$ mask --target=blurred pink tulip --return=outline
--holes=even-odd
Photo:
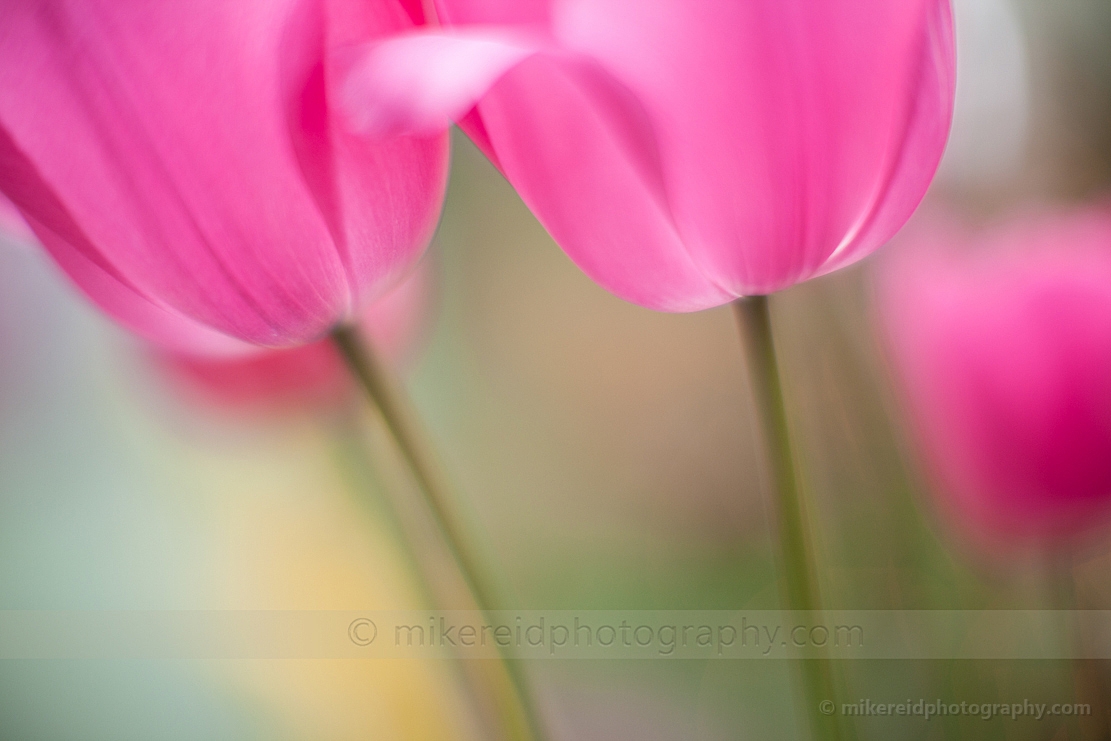
[[[7,0],[0,7],[0,191],[13,201],[50,254],[93,300],[126,326],[165,346],[195,350],[233,350],[247,344],[279,347],[314,341],[391,287],[415,264],[434,229],[445,185],[448,148],[446,131],[379,141],[353,135],[338,125],[334,114],[332,49],[410,29],[419,18],[419,3],[383,0]]]
[[[352,378],[334,345],[325,340],[293,348],[259,350],[245,357],[214,358],[161,351],[156,358],[157,365],[190,397],[208,405],[235,412],[264,412],[336,406],[348,400],[355,389]],[[414,361],[425,339],[432,312],[434,271],[426,257],[412,275],[385,295],[377,299],[362,311],[359,327],[388,363],[402,370]]]
[[[847,265],[877,249],[901,227],[920,202],[940,160],[951,122],[955,83],[954,37],[948,0],[436,0],[441,27],[366,45],[359,55],[345,55],[350,74],[340,99],[357,128],[374,132],[431,132],[454,118],[499,167],[570,257],[597,282],[629,301],[664,311],[691,311],[722,304],[739,296],[770,293]]]
[[[880,273],[879,308],[895,368],[926,463],[955,522],[1003,543],[1047,542],[1108,521],[1111,510],[1111,210],[1022,219],[972,238],[948,226],[917,230]]]

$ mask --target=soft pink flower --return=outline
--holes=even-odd
[[[924,459],[954,521],[964,528],[1011,542],[1041,542],[1105,522],[1111,513],[1111,211],[1097,211],[1067,215],[1023,218],[973,237],[957,229],[935,225],[916,232],[880,273],[879,309],[897,376]]]
[[[334,343],[322,340],[293,348],[260,350],[244,357],[216,358],[161,351],[155,356],[156,365],[190,397],[221,409],[238,412],[283,411],[295,408],[317,409],[342,404],[357,390]],[[426,337],[434,301],[434,271],[426,257],[410,277],[362,310],[358,326],[386,361],[398,369],[403,369],[414,361]]]
[[[279,347],[314,341],[394,285],[415,264],[431,235],[441,203],[447,167],[447,132],[379,140],[353,135],[337,124],[333,102],[334,69],[331,50],[412,28],[420,3],[383,0],[7,0],[0,4],[0,190],[15,203],[49,253],[92,299],[124,324],[150,339],[175,347],[231,349],[242,343]]]
[[[770,293],[854,262],[879,247],[899,229],[918,205],[935,171],[947,138],[953,109],[955,57],[950,0],[436,0],[441,29],[415,32],[343,55],[351,73],[343,97],[354,125],[368,131],[433,131],[455,118],[503,172],[562,247],[581,268],[606,288],[635,303],[671,312],[716,306],[741,295]]]

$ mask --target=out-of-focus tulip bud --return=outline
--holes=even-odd
[[[919,228],[881,270],[877,307],[916,439],[950,520],[959,528],[1001,544],[1045,545],[1107,522],[1111,511],[1111,212],[1099,210],[1068,215],[1023,217],[974,237],[950,225]]]

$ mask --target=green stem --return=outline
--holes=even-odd
[[[410,571],[418,577],[416,587],[423,605],[437,605],[438,574],[428,557],[431,544],[427,540],[425,529],[416,526],[396,487],[387,487],[377,476],[377,468],[353,413],[338,420],[340,429],[334,430],[337,460],[349,484],[354,497],[387,527],[399,552],[405,556]],[[476,716],[487,738],[501,738],[504,722],[496,708],[499,688],[505,684],[492,681],[489,672],[480,671],[485,662],[460,662],[459,673],[466,694],[476,710]]]
[[[1107,700],[1102,673],[1102,661],[1084,658],[1088,644],[1083,621],[1079,619],[1078,611],[1088,609],[1081,604],[1076,574],[1076,567],[1071,554],[1063,554],[1056,558],[1050,557],[1052,585],[1056,609],[1067,612],[1073,619],[1068,627],[1073,649],[1077,656],[1071,661],[1071,665],[1076,701],[1089,704],[1092,709],[1091,715],[1076,717],[1082,741],[1104,741],[1111,737]]]
[[[452,515],[447,492],[451,491],[428,444],[417,416],[400,384],[396,381],[355,328],[343,326],[333,330],[332,338],[352,373],[377,410],[407,464],[428,509],[477,607],[487,615],[494,607],[492,600],[493,591],[482,576],[478,560],[468,546],[463,529]],[[516,662],[503,656],[502,664],[512,684],[515,708],[507,708],[500,702],[507,738],[522,741],[541,741],[545,738],[536,708],[527,684]]]
[[[807,534],[806,514],[798,484],[780,375],[774,343],[768,297],[754,296],[737,300],[734,304],[745,351],[751,388],[768,459],[769,497],[778,537],[774,539],[778,548],[777,560],[781,597],[785,609],[801,611],[821,610],[814,574],[814,563]],[[815,737],[834,741],[843,738],[835,715],[821,713],[822,703],[832,702],[834,711],[839,710],[829,661],[821,658],[801,660],[801,665],[808,713]]]

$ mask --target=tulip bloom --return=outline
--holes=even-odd
[[[1022,220],[971,239],[949,228],[918,234],[880,275],[879,308],[897,376],[925,462],[955,521],[997,539],[1045,542],[1105,521],[1111,513],[1111,212],[1090,213]],[[957,255],[955,247],[974,249]]]
[[[767,294],[849,264],[877,249],[901,227],[920,202],[940,160],[951,122],[955,83],[954,37],[948,0],[435,0],[441,27],[366,46],[358,57],[345,56],[351,75],[342,97],[355,125],[373,132],[432,131],[454,118],[500,169],[570,257],[597,282],[628,301],[664,311],[691,311],[719,305],[743,295]]]
[[[333,343],[323,340],[293,348],[259,350],[245,357],[218,358],[161,352],[156,359],[157,364],[193,398],[232,411],[262,411],[336,406],[348,400],[354,389],[353,380]],[[431,313],[433,272],[426,258],[408,279],[363,309],[358,324],[360,329],[386,361],[395,368],[403,369],[414,360],[425,336]]]
[[[128,327],[165,346],[195,350],[240,347],[242,343],[278,347],[316,340],[390,288],[415,264],[433,231],[445,185],[448,148],[446,131],[379,141],[351,135],[335,121],[332,49],[412,28],[420,14],[400,0],[7,0],[0,7],[0,186],[59,265],[101,307]]]

